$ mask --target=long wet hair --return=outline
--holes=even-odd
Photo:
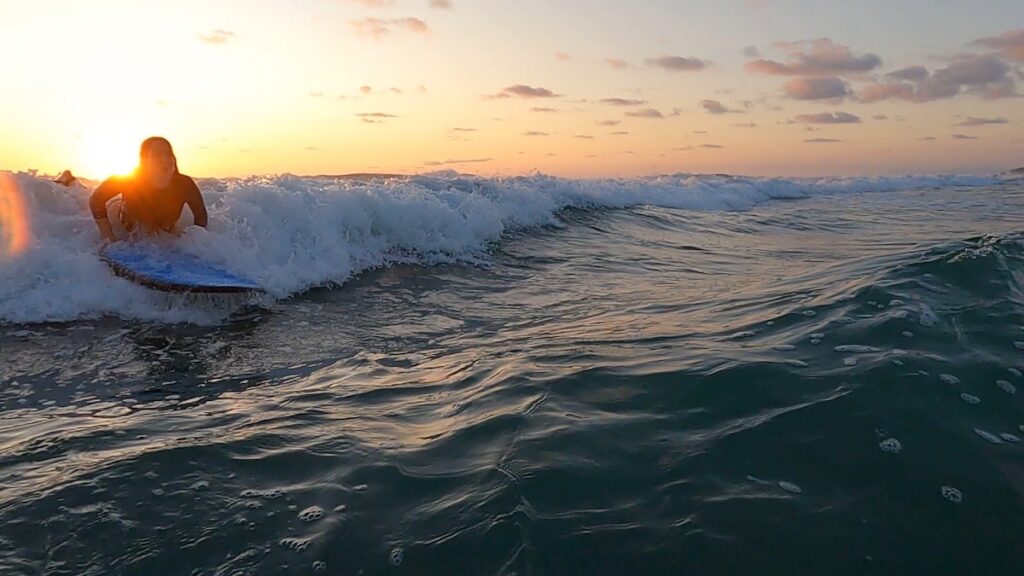
[[[174,163],[174,170],[175,174],[179,174],[176,155],[171,144],[166,138],[159,136],[153,136],[145,139],[140,146],[139,159],[139,165],[141,169],[143,159],[148,151],[154,146],[161,143],[167,146],[175,160]]]

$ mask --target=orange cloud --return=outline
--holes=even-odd
[[[196,36],[203,42],[212,45],[222,44],[236,37],[236,33],[227,30],[217,29],[205,34],[200,34]]]
[[[430,32],[429,27],[425,22],[417,18],[410,17],[390,19],[368,18],[349,22],[358,34],[378,41],[392,33],[393,30],[403,30],[415,33],[426,34]]]

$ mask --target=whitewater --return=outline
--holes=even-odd
[[[485,265],[495,244],[512,232],[562,225],[566,209],[617,209],[646,206],[693,211],[744,211],[774,200],[794,200],[829,194],[863,194],[951,187],[976,187],[1000,183],[1000,177],[967,175],[797,179],[682,174],[631,179],[570,179],[539,175],[505,178],[488,178],[441,172],[403,178],[377,179],[314,178],[288,175],[198,180],[211,216],[208,230],[188,225],[174,244],[180,249],[258,283],[270,297],[259,299],[201,301],[155,293],[116,276],[96,256],[101,242],[88,210],[88,197],[95,182],[64,187],[34,173],[7,173],[8,186],[20,196],[30,235],[25,250],[0,258],[0,322],[8,324],[68,321],[112,315],[127,319],[208,324],[224,321],[233,310],[252,305],[265,307],[315,287],[341,285],[361,272],[398,263],[464,262]],[[181,224],[189,222],[186,208]]]

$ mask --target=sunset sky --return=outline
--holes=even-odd
[[[0,97],[0,169],[56,172],[65,168],[96,178],[131,169],[143,137],[165,134],[175,146],[182,171],[193,176],[237,176],[251,174],[334,174],[366,171],[412,173],[448,169],[491,176],[539,172],[574,177],[629,176],[675,172],[724,172],[757,175],[831,175],[994,171],[1024,166],[1024,1],[903,0],[844,2],[780,0],[643,0],[635,2],[588,0],[175,0],[0,0],[0,57],[4,79]]]

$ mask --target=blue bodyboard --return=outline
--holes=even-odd
[[[100,252],[100,256],[112,269],[117,275],[154,289],[175,292],[216,293],[231,293],[261,291],[260,287],[252,281],[237,276],[188,254],[172,249],[146,245],[117,243],[106,246]]]

